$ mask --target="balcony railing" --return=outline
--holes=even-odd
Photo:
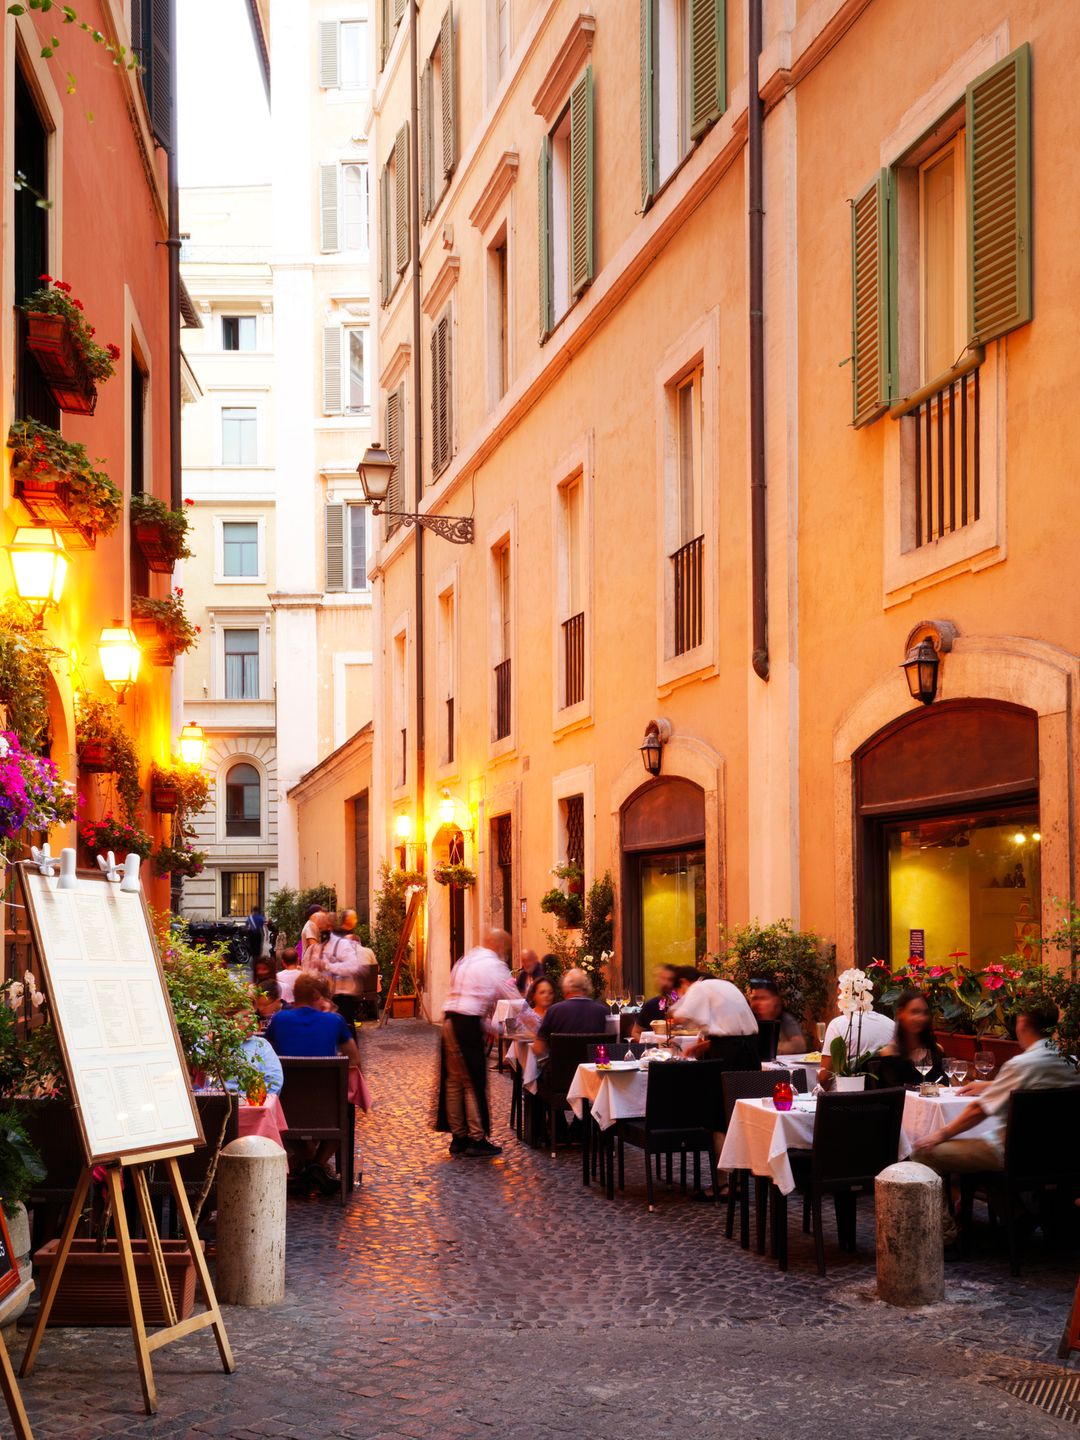
[[[494,667],[496,700],[495,711],[495,739],[500,740],[509,736],[511,728],[511,660],[507,658]]]
[[[585,638],[584,613],[579,613],[563,622],[564,674],[564,709],[582,703],[585,693]]]
[[[700,645],[703,637],[703,536],[699,536],[685,544],[671,556],[674,573],[674,650],[676,655],[684,654]]]
[[[979,351],[936,389],[926,388],[893,409],[893,416],[904,421],[913,444],[914,546],[926,545],[980,519],[981,504],[980,467],[980,384],[978,362],[982,357]]]

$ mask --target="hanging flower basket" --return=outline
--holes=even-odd
[[[59,530],[68,548],[78,550],[93,549],[97,536],[111,533],[122,514],[123,498],[106,473],[97,471],[82,445],[67,441],[58,431],[32,420],[19,420],[10,427],[7,443],[12,452],[11,465],[15,493],[33,520]]]
[[[172,574],[177,561],[192,555],[186,541],[190,526],[185,509],[174,510],[152,494],[141,493],[131,496],[132,527],[135,539],[151,572]]]
[[[448,862],[440,862],[435,865],[433,872],[433,877],[437,883],[446,886],[454,886],[460,889],[470,888],[476,884],[476,873],[468,867],[462,864],[455,864]]]
[[[67,316],[56,313],[51,314],[31,311],[26,314],[27,329],[26,342],[59,408],[67,413],[93,415],[97,400],[97,390],[75,341],[72,326]]]
[[[87,773],[112,773],[114,767],[111,742],[103,739],[86,740],[79,748],[78,757],[80,770]]]
[[[184,610],[182,589],[177,589],[168,598],[159,600],[136,595],[132,600],[132,627],[146,655],[155,666],[172,667],[177,655],[187,652],[196,642],[201,628],[190,623]]]
[[[162,778],[154,777],[151,784],[151,808],[155,813],[166,814],[174,814],[179,806],[179,791],[176,785]]]

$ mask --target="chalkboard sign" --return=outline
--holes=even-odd
[[[0,1207],[0,1299],[4,1298],[20,1285],[20,1277],[16,1258],[13,1253],[11,1241],[2,1207]]]

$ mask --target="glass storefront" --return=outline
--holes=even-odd
[[[639,862],[642,956],[646,975],[651,975],[657,965],[693,965],[704,956],[706,945],[706,878],[704,850],[641,855]]]
[[[1019,953],[1035,959],[1039,933],[1040,841],[1037,807],[1020,807],[998,811],[905,820],[885,826],[885,848],[890,957],[894,964],[903,964],[913,953],[931,963],[948,963],[949,955],[959,952],[968,957],[963,963],[975,968],[1000,962],[1004,956]]]

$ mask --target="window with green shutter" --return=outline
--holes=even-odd
[[[451,318],[448,310],[433,326],[430,340],[431,360],[432,466],[432,477],[438,477],[450,462],[452,450],[451,369]]]
[[[551,221],[552,199],[552,142],[550,136],[544,135],[541,140],[538,158],[538,249],[539,271],[539,337],[542,344],[552,329],[552,228]]]
[[[689,0],[689,123],[691,139],[696,139],[723,114],[726,103],[726,0]]]
[[[640,153],[642,210],[648,208],[657,187],[657,77],[655,71],[658,21],[657,0],[640,0],[639,38],[640,54]]]
[[[575,298],[594,279],[594,114],[592,66],[588,67],[571,94],[570,113],[570,159],[569,182],[570,239],[570,291]]]
[[[344,590],[346,586],[345,551],[345,506],[341,503],[327,503],[324,507],[325,568],[324,588],[327,592]]]
[[[421,200],[423,215],[426,220],[437,207],[444,193],[457,161],[457,130],[455,40],[453,8],[448,6],[442,18],[438,39],[422,71],[420,83],[421,161]]]
[[[592,69],[589,65],[574,86],[566,108],[548,136],[542,141],[538,163],[538,226],[540,325],[541,344],[592,280],[595,272],[595,219],[594,102]]]
[[[395,202],[394,206],[395,268],[400,274],[409,263],[410,253],[409,176],[410,165],[409,148],[409,127],[407,122],[399,128],[394,150]]]
[[[639,0],[641,193],[643,210],[648,208],[659,186],[666,182],[690,152],[693,145],[722,114],[726,105],[726,0]]]
[[[380,234],[378,252],[380,298],[383,305],[387,302],[392,289],[392,277],[395,268],[393,264],[391,247],[393,230],[391,209],[392,203],[391,198],[395,191],[389,167],[382,167],[379,178],[379,228]]]
[[[888,406],[890,398],[890,265],[889,242],[891,172],[884,170],[856,197],[851,207],[852,247],[852,346],[853,424],[861,426],[879,417]]]
[[[404,510],[404,384],[386,396],[385,427],[387,452],[395,467],[390,480],[385,509],[400,512]],[[389,538],[400,522],[388,518],[386,522],[386,534]]]

